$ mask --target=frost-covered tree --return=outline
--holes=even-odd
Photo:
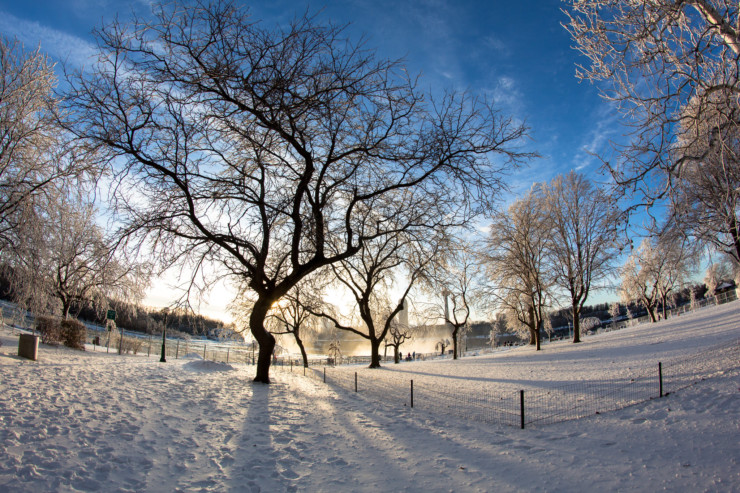
[[[19,41],[0,36],[0,248],[16,241],[12,236],[13,229],[22,225],[29,219],[23,210],[33,206],[35,200],[60,179],[83,174],[87,167],[88,161],[75,159],[64,147],[64,139],[56,118],[56,101],[52,92],[57,81],[51,63],[39,50],[27,52]]]
[[[42,199],[36,200],[33,207],[25,211],[27,221],[13,231],[12,249],[5,251],[15,300],[37,314],[55,313],[67,318],[72,308],[80,309],[86,306],[92,306],[101,310],[106,309],[109,299],[119,299],[135,304],[142,298],[149,282],[149,270],[146,264],[131,260],[110,245],[97,221],[96,210],[93,205],[82,197],[67,194],[67,190],[48,187]]]
[[[735,104],[740,93],[740,49],[739,12],[736,2],[725,0],[694,0],[690,1],[656,0],[609,1],[595,0],[567,0],[566,14],[570,17],[566,27],[587,61],[576,73],[579,78],[596,83],[607,100],[614,102],[632,128],[631,143],[622,151],[622,159],[610,161],[610,169],[617,184],[626,192],[636,190],[642,192],[649,204],[672,187],[675,182],[670,178],[679,174],[688,161],[695,160],[690,148],[693,139],[683,140],[678,138],[680,127],[688,128],[687,119],[692,118],[700,128],[719,99]],[[690,113],[683,111],[689,101],[694,108]],[[732,127],[739,122],[734,115]]]
[[[622,283],[619,289],[622,300],[626,303],[637,301],[644,306],[653,322],[657,321],[656,308],[661,301],[665,318],[669,294],[682,285],[690,273],[692,266],[690,255],[683,239],[677,234],[668,234],[655,238],[645,238],[640,245],[629,258],[621,270]]]
[[[731,271],[729,265],[723,262],[713,262],[708,267],[704,279],[704,283],[707,288],[706,297],[714,297],[716,294],[716,290],[723,280],[729,279],[731,276]]]
[[[679,136],[679,151],[684,164],[672,174],[673,192],[670,196],[672,213],[681,230],[722,255],[727,255],[736,263],[740,263],[740,129],[740,112],[739,95],[728,91],[717,91],[704,101],[703,107],[691,100],[683,112]]]
[[[482,256],[486,267],[489,285],[486,295],[492,306],[504,311],[509,321],[516,327],[526,327],[530,336],[530,343],[540,349],[540,336],[544,321],[546,307],[549,303],[550,293],[553,283],[552,272],[549,268],[547,254],[552,237],[550,233],[550,220],[546,213],[542,194],[540,189],[535,188],[524,197],[511,205],[507,211],[499,211],[492,216],[486,249]]]
[[[529,157],[517,146],[527,130],[484,101],[452,91],[436,101],[418,87],[400,62],[380,59],[372,49],[351,42],[340,27],[321,24],[308,15],[276,28],[261,24],[233,1],[217,1],[209,3],[172,2],[156,8],[152,21],[137,19],[131,26],[114,22],[98,30],[99,64],[87,68],[72,82],[65,106],[75,123],[72,129],[106,157],[116,175],[117,210],[124,225],[121,231],[128,239],[159,249],[165,262],[174,263],[186,257],[198,266],[219,264],[222,272],[249,287],[255,299],[248,326],[260,348],[255,381],[269,383],[269,369],[275,341],[264,325],[270,308],[308,275],[356,255],[368,244],[402,232],[431,229],[441,223],[462,224],[497,196],[502,170]]]
[[[616,330],[617,320],[618,319],[620,312],[620,304],[617,302],[613,302],[610,306],[609,312],[612,322],[612,328]]]
[[[622,214],[611,197],[604,191],[596,187],[583,175],[571,171],[566,176],[560,175],[544,187],[544,196],[552,239],[548,244],[549,264],[555,285],[560,289],[566,292],[572,309],[573,327],[573,343],[580,343],[580,313],[591,291],[601,286],[613,272],[613,263],[620,250],[616,241],[617,231]]]

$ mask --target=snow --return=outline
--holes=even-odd
[[[740,492],[740,362],[721,357],[695,385],[623,409],[559,423],[526,427],[500,426],[379,399],[369,392],[356,394],[296,372],[275,371],[270,387],[251,383],[254,367],[216,363],[192,358],[159,363],[158,358],[87,352],[41,346],[37,362],[17,358],[17,332],[4,328],[0,336],[0,491],[309,491],[643,491]],[[562,342],[545,345],[539,354],[527,347],[457,361],[443,360],[389,365],[380,371],[348,366],[329,370],[351,375],[357,370],[361,382],[394,383],[413,377],[416,383],[467,393],[491,386],[503,392],[557,388],[570,382],[597,382],[650,370],[660,361],[679,361],[698,354],[710,362],[718,345],[737,347],[740,336],[740,301],[666,321],[588,337],[579,345]]]

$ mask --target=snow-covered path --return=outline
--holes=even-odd
[[[531,429],[492,426],[402,407],[390,407],[291,373],[276,373],[273,386],[251,385],[252,368],[181,359],[163,364],[152,358],[42,348],[39,362],[17,359],[17,339],[4,330],[0,350],[0,491],[384,491],[401,490],[450,491],[740,491],[740,370],[734,368],[667,397],[599,416]],[[458,364],[450,362],[414,363],[428,374],[466,374],[465,364],[490,378],[535,361],[548,366],[536,385],[563,378],[561,374],[582,366],[581,378],[598,378],[621,363],[677,356],[739,337],[740,306],[737,302],[673,321],[592,337],[576,350],[573,345],[551,346],[537,356],[520,349],[505,356],[470,358]],[[410,370],[401,364],[387,373]]]

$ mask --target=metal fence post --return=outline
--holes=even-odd
[[[203,359],[206,360],[206,345],[204,342],[203,353]]]
[[[354,375],[355,379],[355,392],[359,391],[358,390],[357,379],[357,373],[356,371]]]
[[[410,384],[410,407],[413,408],[414,406],[414,394],[413,379],[411,379]]]
[[[662,366],[662,362],[658,362],[659,380],[659,396],[662,398],[664,396],[663,389],[663,385]]]
[[[521,429],[525,429],[525,421],[524,400],[524,390],[520,390],[520,408],[521,424],[520,422]]]
[[[326,383],[326,365],[323,369],[323,383]]]

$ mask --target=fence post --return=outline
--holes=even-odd
[[[662,366],[662,362],[659,362],[658,366],[659,376],[659,395],[662,399],[663,395],[663,385]]]
[[[203,354],[203,359],[206,360],[206,345],[204,341]]]
[[[226,361],[227,365],[229,363],[229,359],[230,347],[227,346],[227,356]]]
[[[176,359],[180,358],[179,357],[179,340],[178,338],[176,345]]]
[[[413,379],[411,379],[410,384],[410,407],[413,408],[414,406],[414,396]]]
[[[355,392],[359,391],[358,390],[357,379],[357,372],[355,372],[354,375],[355,379],[354,377],[355,383]]]
[[[290,364],[291,372],[292,374],[293,368],[293,362],[291,357]]]
[[[520,422],[521,429],[525,429],[525,425],[524,396],[524,390],[520,390],[520,408],[521,424]]]
[[[148,358],[150,357],[151,347],[152,336],[150,334],[148,348],[148,352],[147,356]]]
[[[323,369],[323,383],[326,383],[326,365]]]

